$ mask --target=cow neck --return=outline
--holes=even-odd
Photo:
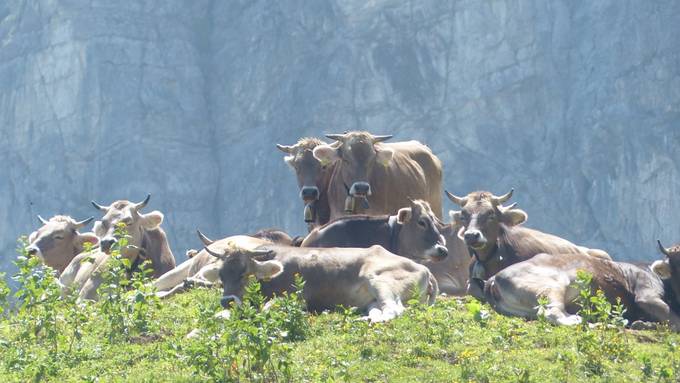
[[[498,241],[496,241],[493,246],[488,252],[486,256],[483,260],[480,257],[476,249],[473,248],[469,246],[468,247],[469,250],[475,258],[479,263],[485,264],[493,260],[498,254]]]
[[[668,304],[670,309],[677,315],[680,315],[680,295],[674,288],[672,282],[672,278],[664,279],[660,278],[662,282],[664,289],[664,301]],[[649,271],[653,274],[658,278],[658,276],[653,271]]]
[[[389,242],[388,240],[389,251],[395,254],[401,255],[398,248],[398,240],[399,234],[401,230],[401,225],[397,221],[397,216],[389,216],[387,222],[389,230]]]

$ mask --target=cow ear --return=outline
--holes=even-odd
[[[661,278],[663,279],[667,279],[671,278],[671,269],[669,264],[667,260],[658,260],[654,262],[653,262],[651,266],[651,270],[655,273]]]
[[[284,162],[294,170],[295,170],[294,161],[295,157],[292,155],[288,155],[284,157]]]
[[[144,228],[149,229],[154,229],[158,228],[161,224],[163,220],[164,216],[161,212],[157,211],[152,211],[152,212],[142,215],[142,224]]]
[[[462,218],[461,220],[462,215],[462,211],[458,211],[450,210],[449,212],[449,216],[451,223],[455,226],[459,226],[463,225]]]
[[[334,162],[340,158],[338,152],[338,150],[330,145],[318,145],[313,150],[313,156],[324,166]]]
[[[527,213],[520,209],[511,209],[502,212],[501,221],[507,225],[512,226],[518,225],[526,221],[528,217]]]
[[[283,272],[283,266],[281,262],[274,260],[265,261],[261,262],[254,259],[250,259],[253,264],[253,273],[258,280],[268,280],[276,277]]]
[[[89,233],[83,233],[78,235],[78,240],[81,246],[85,243],[91,243],[92,247],[98,246],[99,242],[99,238],[93,233],[87,232]]]
[[[377,151],[376,156],[376,161],[384,166],[388,166],[389,164],[392,160],[394,152],[392,149],[382,147]]]
[[[398,210],[397,218],[397,222],[400,224],[404,224],[411,220],[412,216],[412,212],[411,208],[402,208]]]

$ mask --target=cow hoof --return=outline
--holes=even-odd
[[[195,283],[194,281],[189,279],[185,279],[183,282],[183,286],[186,288],[190,288],[194,287]]]
[[[560,318],[556,322],[560,325],[572,326],[580,324],[582,322],[582,318],[580,316],[576,315],[571,315]]]
[[[632,323],[631,322],[630,328],[634,330],[652,330],[657,328],[657,324],[656,323],[639,320],[637,320]]]

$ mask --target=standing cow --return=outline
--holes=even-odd
[[[499,313],[535,319],[539,313],[538,297],[544,297],[549,301],[542,313],[548,321],[560,325],[572,325],[580,323],[582,318],[576,314],[579,308],[575,303],[578,293],[574,285],[578,271],[584,271],[592,275],[593,288],[601,289],[610,303],[615,304],[618,297],[626,309],[624,316],[631,321],[669,322],[674,331],[680,331],[680,245],[666,250],[659,241],[659,248],[666,258],[643,267],[623,262],[615,262],[605,259],[577,253],[563,254],[539,254],[532,258],[508,267],[489,279],[485,286],[486,299]]]
[[[117,242],[115,231],[119,224],[124,224],[128,235],[128,246],[120,251],[122,255],[129,258],[136,258],[138,252],[143,252],[142,257],[150,259],[154,273],[154,277],[159,277],[175,267],[175,259],[169,245],[166,234],[160,226],[164,217],[160,211],[154,211],[144,214],[139,211],[147,205],[150,199],[150,194],[141,202],[135,203],[125,200],[118,200],[107,206],[102,206],[93,201],[91,205],[105,214],[94,226],[94,232],[100,239],[100,248],[104,253],[108,253],[113,245]]]
[[[479,299],[483,299],[483,282],[501,270],[513,264],[530,258],[540,253],[562,254],[571,253],[587,254],[610,259],[606,252],[576,245],[565,239],[521,226],[528,216],[525,211],[515,208],[514,204],[506,208],[501,205],[512,197],[513,190],[499,197],[485,191],[472,192],[465,197],[458,197],[446,191],[449,199],[461,207],[461,211],[450,211],[451,219],[460,226],[458,234],[464,241],[473,257],[470,264],[470,279],[468,285],[468,293]]]
[[[58,215],[53,217],[48,221],[39,216],[38,217],[43,226],[28,236],[29,244],[26,248],[27,253],[31,256],[36,256],[45,264],[56,270],[59,274],[63,272],[72,259],[83,251],[85,247],[85,243],[89,243],[94,246],[98,244],[99,239],[92,233],[79,233],[78,231],[91,222],[94,218],[89,218],[82,221],[78,222],[68,216]]]
[[[335,165],[331,164],[322,165],[313,155],[313,150],[318,146],[326,144],[322,141],[315,138],[302,138],[295,145],[289,146],[277,144],[277,148],[286,154],[284,161],[294,170],[300,190],[300,197],[305,205],[304,214],[305,221],[308,225],[309,232],[314,228],[326,224],[330,219],[330,210],[328,198],[328,188],[333,169]]]
[[[302,242],[301,247],[356,247],[365,248],[375,245],[380,245],[392,253],[406,257],[427,266],[436,278],[441,292],[453,295],[461,295],[465,293],[468,272],[469,254],[465,245],[456,235],[457,230],[450,225],[444,225],[432,212],[427,202],[420,200],[410,201],[410,206],[399,209],[398,214],[391,216],[376,216],[354,215],[339,218],[311,232]]]
[[[359,213],[368,215],[395,214],[399,208],[407,205],[409,198],[425,200],[429,203],[436,216],[442,218],[441,191],[442,170],[441,163],[428,147],[416,141],[383,144],[390,136],[375,136],[367,132],[351,132],[343,134],[330,134],[326,136],[337,141],[332,144],[316,146],[313,151],[314,156],[324,165],[335,164],[328,189],[330,212],[330,218],[334,219],[347,214]]]

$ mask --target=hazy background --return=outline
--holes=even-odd
[[[498,194],[515,187],[515,200],[529,213],[528,226],[561,235],[577,243],[608,249],[616,259],[656,258],[655,238],[669,244],[680,240],[680,1],[663,1],[370,1],[60,0],[13,0],[0,2],[0,268],[8,269],[17,237],[39,227],[35,215],[69,214],[79,219],[98,214],[88,203],[92,198],[105,205],[116,199],[140,200],[152,192],[149,208],[165,212],[164,226],[178,260],[183,260],[185,248],[199,246],[194,231],[197,227],[213,238],[275,226],[300,235],[305,229],[295,179],[273,144],[293,144],[298,137],[360,129],[380,134],[394,133],[396,140],[418,139],[429,145],[444,163],[446,187],[457,195],[484,188]]]

